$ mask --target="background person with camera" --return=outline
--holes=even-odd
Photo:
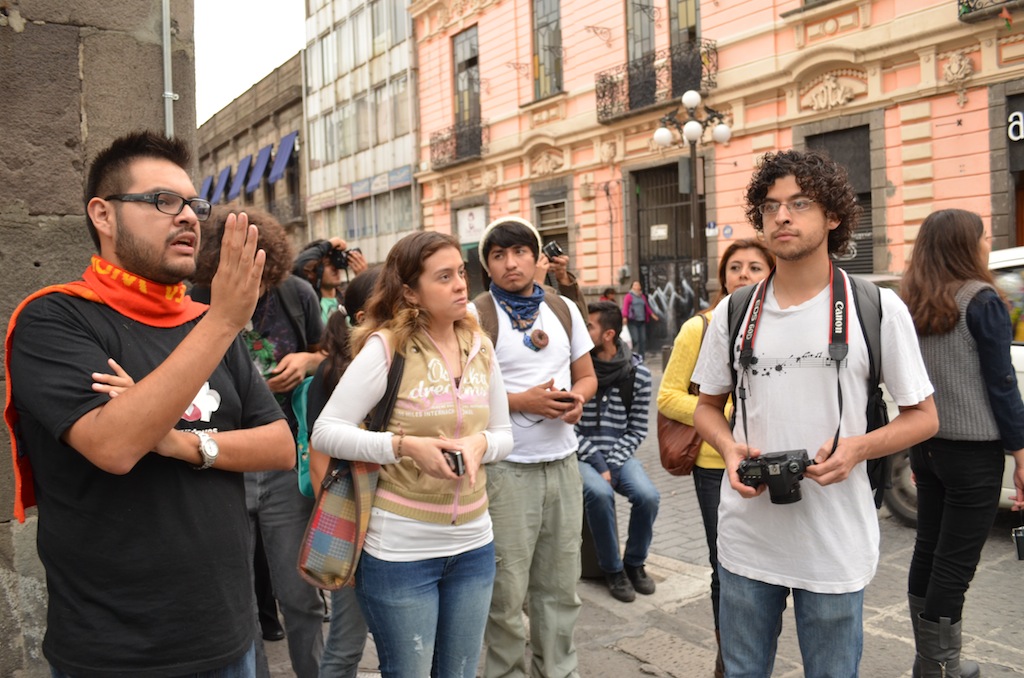
[[[852,284],[829,258],[845,251],[859,212],[845,169],[821,153],[790,150],[766,155],[746,190],[746,215],[778,262],[773,272],[757,286],[736,337],[730,336],[728,312],[714,313],[692,379],[701,386],[694,418],[699,432],[724,458],[727,470],[720,498],[718,541],[721,639],[725,674],[731,678],[760,678],[771,675],[786,597],[792,593],[804,674],[809,678],[856,677],[863,645],[863,594],[876,571],[879,549],[878,523],[865,461],[904,449],[933,435],[938,425],[931,384],[921,358],[909,312],[893,291],[881,290],[881,376],[901,412],[890,423],[866,434],[870,353],[852,304],[856,302]],[[744,458],[755,462],[762,453],[808,454],[816,463],[806,468],[801,500],[782,505],[770,501],[767,484],[752,487],[742,483],[737,471]],[[736,387],[736,429],[732,431],[723,410]],[[786,469],[769,465],[760,467],[765,475]],[[743,350],[733,348],[741,339]]]
[[[293,274],[305,279],[312,285],[320,300],[322,322],[326,325],[329,315],[339,308],[343,286],[343,271],[346,284],[350,278],[366,270],[367,264],[360,248],[349,248],[346,242],[339,237],[333,237],[328,240],[315,240],[307,244],[296,256],[293,267]]]

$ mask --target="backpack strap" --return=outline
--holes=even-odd
[[[495,305],[491,294],[488,290],[479,294],[473,299],[473,303],[476,309],[478,322],[482,330],[490,339],[493,345],[497,346],[498,325]]]
[[[310,283],[291,275],[273,290],[274,291],[288,315],[299,340],[300,351],[307,351],[309,347],[305,330],[305,318],[298,290],[297,285]]]
[[[486,291],[476,296],[473,301],[477,311],[477,319],[483,331],[491,340],[492,344],[497,345],[499,325],[494,300],[490,292]],[[571,343],[572,337],[572,321],[569,306],[556,289],[542,284],[544,292],[544,301],[555,315],[565,330]]]
[[[881,350],[880,328],[882,317],[882,310],[879,287],[872,282],[847,274],[853,288],[856,301],[855,305],[858,319],[869,349],[869,394],[878,388],[880,380]]]
[[[735,361],[735,344],[754,293],[757,288],[756,283],[741,288],[730,295],[728,309],[729,343],[730,356],[729,365],[732,376],[734,402],[736,402],[736,395],[737,375],[734,367]]]

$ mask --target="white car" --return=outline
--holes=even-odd
[[[1024,246],[990,252],[989,265],[998,286],[1011,304],[1011,319],[1014,325],[1014,339],[1011,349],[1011,357],[1017,377],[1018,386],[1024,394],[1024,316]],[[909,524],[916,524],[916,491],[911,472],[908,452],[902,452],[892,456],[891,488],[886,490],[884,497],[885,504],[896,517]],[[1010,508],[1016,493],[1013,478],[1015,466],[1013,458],[1006,458],[1000,500],[1000,508]],[[898,278],[891,276],[884,279],[878,276],[877,284],[894,288],[898,287]],[[893,408],[890,400],[890,416],[894,415]]]

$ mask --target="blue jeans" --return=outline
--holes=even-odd
[[[692,475],[700,511],[702,516],[709,553],[709,562],[712,568],[711,585],[711,596],[715,628],[720,629],[720,582],[717,544],[718,528],[718,509],[720,501],[722,479],[725,469],[708,469],[694,466]]]
[[[646,321],[640,321],[628,320],[628,327],[633,343],[633,352],[639,355],[643,356],[646,349]]]
[[[187,675],[180,678],[254,678],[256,674],[255,669],[255,648],[253,644],[248,651],[235,661],[221,668]],[[73,678],[73,676],[57,669],[51,665],[51,678]]]
[[[359,606],[355,588],[347,586],[331,592],[331,616],[329,628],[320,665],[320,678],[356,678],[366,642],[368,629]]]
[[[245,473],[246,504],[255,530],[257,522],[265,547],[273,589],[283,615],[290,661],[297,678],[317,678],[323,646],[323,603],[318,590],[300,577],[297,568],[298,556],[305,530],[314,506],[313,500],[302,495],[298,488],[296,470]],[[261,636],[257,636],[257,663],[260,675],[268,675],[266,659]],[[254,615],[254,627],[259,628]]]
[[[925,599],[923,618],[936,622],[947,616],[953,624],[961,620],[966,590],[973,577],[997,510],[1005,458],[1000,441],[988,442],[950,441],[933,439],[912,448],[909,456],[917,487],[918,520],[916,541],[908,578],[908,593]]]
[[[863,647],[863,590],[844,594],[821,594],[769,584],[736,575],[721,566],[721,645],[726,675],[730,678],[764,678],[771,675],[788,594],[792,591],[797,630],[805,678],[856,678]]]
[[[659,509],[660,495],[649,479],[639,461],[631,456],[619,470],[613,470],[611,484],[588,462],[578,462],[583,485],[584,509],[594,541],[598,564],[602,571],[609,574],[621,571],[624,564],[633,567],[639,567],[645,563],[653,535],[653,526]],[[616,526],[615,493],[627,497],[632,505],[625,551],[621,559]]]
[[[410,562],[391,562],[378,559],[365,552],[361,555],[356,581],[356,591],[359,603],[376,644],[382,675],[386,678],[418,678],[429,675],[441,678],[474,678],[479,660],[495,574],[495,552],[492,544],[454,556]]]

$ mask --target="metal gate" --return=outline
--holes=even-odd
[[[672,343],[682,324],[696,312],[707,305],[706,241],[704,231],[704,205],[699,203],[699,217],[691,228],[690,211],[689,178],[680,176],[680,165],[673,164],[634,173],[637,196],[636,228],[639,258],[639,279],[660,322],[648,324],[647,343],[650,350]],[[689,158],[680,160],[688,168]]]

